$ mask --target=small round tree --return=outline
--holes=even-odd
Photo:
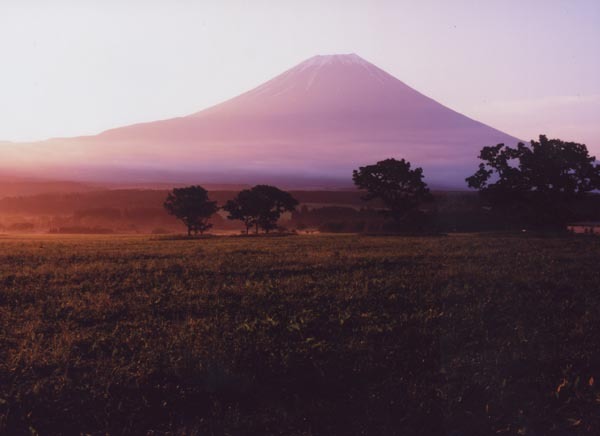
[[[257,199],[259,206],[258,224],[266,233],[277,228],[277,223],[283,213],[294,211],[296,207],[299,203],[291,194],[276,187],[268,185],[256,185],[252,190]]]
[[[399,160],[391,158],[358,169],[353,171],[353,181],[358,188],[366,190],[365,200],[380,199],[388,210],[383,211],[398,223],[404,222],[410,213],[417,209],[419,204],[430,199],[431,195],[427,185],[423,180],[423,172],[421,168],[411,169],[411,164],[403,159]]]
[[[208,221],[211,216],[216,213],[218,209],[216,201],[210,201],[207,191],[200,186],[191,186],[182,188],[176,188],[168,194],[167,198],[164,203],[164,207],[168,213],[174,216],[183,222],[187,228],[188,235],[201,233],[202,234],[213,226]]]
[[[229,212],[228,218],[234,220],[240,220],[244,223],[246,230],[246,234],[248,234],[250,227],[254,226],[257,234],[260,227],[267,233],[277,227],[277,223],[283,212],[295,210],[298,202],[292,195],[273,186],[267,185],[257,185],[250,189],[241,191],[233,200],[229,200],[225,205],[223,209]]]
[[[249,234],[249,229],[257,224],[259,213],[259,205],[256,197],[250,189],[246,189],[239,192],[235,198],[227,201],[223,208],[228,214],[227,218],[231,220],[239,220],[244,223],[246,234]]]

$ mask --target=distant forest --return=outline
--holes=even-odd
[[[50,193],[26,196],[0,198],[0,232],[109,233],[163,233],[182,232],[185,227],[175,218],[167,214],[163,206],[168,190],[120,189],[65,193]],[[382,206],[378,201],[365,202],[362,198],[364,193],[354,190],[337,191],[289,191],[301,203],[295,212],[285,214],[279,222],[282,229],[304,232],[320,231],[325,232],[384,232],[389,223],[379,212]],[[520,225],[508,217],[493,213],[476,192],[459,191],[453,192],[433,192],[433,200],[422,206],[429,228],[441,232],[457,232],[511,230],[517,229]],[[592,194],[577,205],[576,219],[585,220],[600,216],[600,195]],[[221,211],[212,217],[213,231],[240,232],[244,228],[239,222],[227,220],[225,212]],[[220,191],[210,191],[210,197],[221,205],[236,196],[237,191]]]

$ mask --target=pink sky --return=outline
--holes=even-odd
[[[314,54],[355,52],[419,91],[460,112],[525,140],[541,134],[584,142],[600,156],[600,2],[595,0],[535,1],[343,1],[339,0],[291,2],[243,1],[202,2],[196,1],[167,1],[3,0],[0,4],[0,54],[2,61],[0,80],[0,140],[20,141],[90,134],[122,125],[189,114],[248,90]]]

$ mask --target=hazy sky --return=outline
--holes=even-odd
[[[346,53],[355,52],[425,94],[458,111],[523,139],[529,139],[542,132],[564,139],[586,142],[593,151],[600,155],[600,0],[466,0],[410,1],[394,0],[258,1],[126,0],[0,0],[0,140],[29,140],[98,133],[106,128],[188,114],[242,93],[315,54]]]

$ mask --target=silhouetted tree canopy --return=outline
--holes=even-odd
[[[375,164],[366,166],[353,171],[353,181],[356,186],[367,191],[364,200],[380,199],[389,210],[385,211],[398,223],[403,222],[411,212],[415,210],[421,202],[432,199],[427,185],[423,180],[423,172],[421,168],[411,169],[411,165],[407,160],[386,159]]]
[[[478,189],[483,197],[494,207],[511,215],[526,224],[545,227],[563,226],[573,215],[572,211],[576,201],[592,191],[600,188],[600,166],[595,163],[595,157],[589,155],[586,145],[573,142],[567,142],[557,139],[549,139],[544,135],[539,135],[539,141],[532,140],[530,146],[519,142],[515,149],[501,144],[485,147],[481,150],[479,157],[482,161],[476,173],[466,179],[470,188]]]
[[[287,211],[293,211],[299,202],[289,193],[281,190],[273,186],[265,185],[257,185],[250,189],[241,191],[233,200],[228,200],[223,209],[229,213],[228,218],[234,220],[240,220],[244,223],[247,235],[253,225],[257,234],[260,227],[267,233],[277,227],[277,222],[283,213]]]
[[[200,186],[190,186],[182,188],[175,188],[167,197],[164,203],[164,207],[169,214],[173,215],[180,220],[186,225],[189,236],[193,232],[202,234],[213,226],[208,221],[211,216],[216,213],[218,209],[216,201],[210,201],[206,190]]]
[[[254,194],[250,189],[246,189],[239,192],[235,198],[227,201],[222,210],[228,211],[228,219],[233,220],[239,220],[244,223],[247,235],[249,233],[249,229],[257,224],[259,213],[259,204]]]

